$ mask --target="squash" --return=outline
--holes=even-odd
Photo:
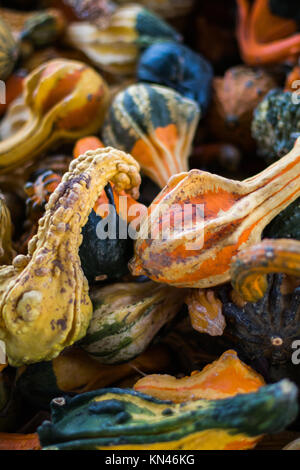
[[[182,305],[184,292],[170,287],[150,282],[140,283],[136,282],[112,284],[101,288],[95,287],[91,292],[91,297],[94,309],[92,318],[86,335],[79,344],[102,364],[113,364],[128,361],[144,351],[160,329],[176,315]]]
[[[135,245],[135,256],[130,262],[132,275],[145,275],[158,282],[166,283],[178,287],[208,288],[230,280],[230,261],[240,250],[260,241],[262,229],[279,213],[300,196],[300,159],[299,155],[300,137],[291,152],[260,173],[242,182],[231,180],[199,170],[193,170],[173,176],[165,187],[148,208],[148,216],[142,219],[138,236]]]
[[[100,363],[79,347],[75,347],[64,351],[57,357],[51,361],[32,364],[26,367],[21,367],[18,371],[18,378],[16,388],[17,392],[27,404],[35,408],[48,409],[51,400],[58,396],[68,394],[78,394],[114,385],[123,379],[131,378],[138,371],[145,373],[161,372],[171,365],[172,357],[166,346],[160,345],[153,345],[140,355],[131,361],[120,365],[104,365]]]
[[[153,13],[137,4],[132,3],[118,8],[112,15],[107,26],[103,28],[89,22],[75,22],[68,25],[66,33],[66,41],[73,47],[85,53],[94,65],[113,74],[122,75],[130,75],[134,74],[140,50],[154,43],[164,41],[180,41],[181,37],[173,28]]]
[[[25,11],[13,10],[9,8],[0,8],[0,14],[9,26],[15,38],[20,42],[28,42],[35,47],[44,47],[55,41],[63,32],[66,26],[64,17],[60,10],[54,8],[37,11]]]
[[[253,245],[242,251],[238,255],[233,261],[231,268],[233,291],[227,286],[220,289],[219,296],[222,301],[228,332],[243,356],[255,366],[256,370],[260,371],[268,381],[275,381],[286,376],[300,384],[298,367],[294,362],[292,357],[295,347],[294,341],[299,341],[300,337],[299,319],[300,309],[300,291],[299,287],[300,267],[300,242],[295,240],[265,240],[259,244]],[[282,274],[286,272],[289,276]]]
[[[9,77],[12,72],[18,57],[19,52],[17,43],[14,39],[12,35],[11,31],[7,23],[0,18],[0,80],[5,80]],[[0,101],[2,102],[2,98]]]
[[[138,84],[129,87],[117,95],[112,103],[102,130],[102,139],[105,145],[111,145],[130,153],[139,163],[143,172],[162,188],[172,175],[187,170],[188,166],[187,162],[198,122],[200,111],[196,102],[186,98],[169,88],[156,85]]]
[[[255,69],[245,65],[239,65],[227,69],[223,77],[218,76],[213,79],[212,86],[212,98],[206,121],[210,138],[213,141],[229,142],[248,152],[255,147],[255,142],[251,134],[251,124],[254,110],[268,92],[278,85],[272,75],[260,68]]]
[[[79,254],[83,271],[89,282],[92,281],[97,277],[100,279],[120,279],[129,272],[127,265],[133,253],[133,242],[128,235],[126,220],[120,218],[117,212],[112,190],[109,183],[105,189],[109,205],[109,214],[105,217],[101,217],[92,209],[87,222],[82,231],[83,239],[82,243],[79,249]],[[101,230],[99,230],[100,224],[103,224]],[[125,237],[121,234],[123,229]]]
[[[0,339],[5,341],[9,364],[15,366],[51,359],[57,356],[62,349],[84,336],[92,314],[92,306],[88,293],[89,285],[82,271],[78,252],[82,239],[81,231],[95,202],[109,180],[114,182],[117,190],[125,189],[137,198],[140,181],[139,166],[131,156],[111,148],[106,148],[88,152],[71,162],[69,172],[64,175],[62,181],[51,196],[47,205],[45,214],[39,221],[38,233],[31,239],[28,248],[28,256],[20,255],[13,259],[13,264],[0,268]]]
[[[8,172],[26,162],[35,158],[58,141],[70,141],[75,140],[82,136],[96,131],[102,123],[107,108],[109,93],[107,86],[99,74],[90,67],[80,62],[67,60],[55,60],[44,63],[25,78],[23,95],[26,106],[29,108],[30,116],[26,124],[15,134],[0,143],[0,173]]]
[[[269,0],[256,0],[251,4],[249,0],[237,0],[238,14],[237,37],[241,54],[243,61],[249,65],[264,65],[281,63],[289,61],[296,61],[300,51],[300,34],[295,34],[298,29],[296,19],[287,19],[272,13]]]
[[[278,214],[266,227],[262,235],[267,238],[290,238],[300,240],[300,199],[298,198],[291,204],[285,209]]]
[[[198,103],[203,114],[206,112],[210,102],[211,94],[211,87],[213,76],[213,70],[211,65],[204,57],[181,44],[166,42],[152,45],[141,55],[137,69],[137,73],[138,81],[154,83],[172,88],[188,98],[192,99]]]
[[[44,422],[37,430],[43,449],[51,450],[58,449],[137,450],[141,449],[154,450],[203,450],[232,449],[239,443],[239,449],[252,448],[262,434],[279,432],[294,420],[298,412],[297,397],[297,387],[286,379],[278,383],[262,387],[256,392],[242,394],[220,400],[198,400],[177,404],[167,401],[162,401],[135,391],[124,389],[105,389],[80,395],[73,398],[57,398],[52,401],[52,422]]]
[[[193,371],[190,376],[178,378],[168,375],[152,374],[141,378],[134,386],[135,390],[162,400],[170,400],[176,403],[188,402],[200,399],[206,399],[211,400],[222,399],[242,393],[248,393],[253,392],[265,384],[263,378],[252,369],[241,361],[239,359],[236,352],[232,350],[228,350],[221,355],[216,361],[204,367],[202,371]]]

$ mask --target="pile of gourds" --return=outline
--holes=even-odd
[[[297,88],[300,82],[300,54],[299,7],[272,0],[215,0],[214,5],[190,0],[145,0],[132,3],[122,0],[46,0],[18,2],[0,2],[0,449],[240,450],[266,447],[268,436],[279,432],[278,448],[300,448],[299,441],[287,444],[300,433],[299,399],[300,291],[300,101]]]

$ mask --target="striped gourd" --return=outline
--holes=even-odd
[[[162,449],[171,450],[207,450],[244,449],[253,447],[260,436],[266,433],[273,433],[281,431],[295,419],[298,411],[297,398],[297,387],[286,379],[278,383],[261,387],[257,392],[242,394],[219,400],[207,400],[203,399],[177,404],[168,401],[164,401],[127,389],[104,389],[79,395],[73,398],[57,398],[52,401],[52,422],[46,421],[37,429],[42,445],[45,449],[114,449],[135,450],[139,449],[156,450]]]
[[[172,175],[180,172],[187,171],[188,167],[187,162],[198,121],[200,113],[198,105],[195,101],[184,97],[172,89],[160,85],[137,84],[129,87],[116,96],[111,106],[102,131],[102,137],[105,144],[110,145],[130,153],[139,163],[143,172],[162,188]]]

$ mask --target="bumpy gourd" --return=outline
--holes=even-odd
[[[69,172],[64,175],[61,183],[52,194],[46,207],[46,213],[39,221],[38,233],[30,240],[27,256],[20,255],[15,258],[12,265],[0,268],[0,339],[5,341],[9,364],[16,365],[52,359],[64,348],[80,338],[84,335],[92,314],[92,306],[88,293],[88,283],[82,272],[78,251],[82,239],[81,230],[87,221],[88,215],[99,195],[109,180],[114,181],[116,188],[131,190],[137,196],[137,187],[140,183],[139,166],[132,157],[111,148],[106,148],[88,152],[71,163]]]
[[[298,412],[297,397],[297,387],[286,379],[276,384],[262,387],[257,392],[242,394],[222,400],[197,400],[180,404],[174,404],[169,401],[162,401],[134,391],[125,389],[105,389],[80,395],[74,398],[57,398],[52,401],[52,422],[44,422],[38,429],[39,438],[44,449],[85,449],[136,450],[140,449],[155,450],[165,449],[170,450],[210,450],[231,449],[238,441],[240,449],[253,447],[261,434],[281,431],[294,420]]]
[[[103,69],[116,74],[134,74],[135,69],[139,54],[141,49],[150,45],[156,42],[167,41],[178,41],[182,38],[174,29],[157,16],[139,5],[133,3],[118,8],[112,15],[106,28],[103,28],[89,22],[85,22],[71,23],[67,29],[66,36],[66,40],[74,47],[84,52],[93,63]]]
[[[166,86],[174,89],[186,97],[195,100],[199,105],[204,114],[209,105],[211,96],[211,85],[213,77],[213,70],[211,65],[204,57],[181,44],[166,42],[152,45],[141,55],[137,69],[137,75],[138,81],[148,82]]]
[[[231,265],[230,271],[232,284],[236,292],[249,302],[255,302],[262,298],[266,292],[268,285],[267,274],[272,273],[285,273],[291,276],[300,277],[300,241],[285,239],[279,239],[275,240],[269,239],[265,239],[259,244],[253,245],[242,251],[236,256]]]
[[[57,141],[73,141],[84,135],[95,132],[101,126],[107,107],[109,95],[108,89],[106,84],[98,73],[90,67],[80,62],[63,59],[50,61],[45,63],[36,69],[25,78],[23,96],[30,113],[27,123],[15,134],[0,143],[0,173],[7,172],[27,161],[37,157],[43,151],[49,148]]]
[[[291,92],[276,88],[270,91],[256,108],[253,115],[252,126],[252,134],[257,144],[259,154],[268,162],[273,161],[281,157],[292,149],[296,139],[299,135],[300,108],[299,103],[299,95],[295,95]]]
[[[111,106],[102,131],[102,136],[104,143],[131,153],[140,164],[143,172],[162,188],[172,175],[188,169],[188,159],[194,134],[197,126],[200,112],[196,102],[186,98],[169,88],[157,85],[137,84],[129,87],[116,96]]]
[[[93,316],[86,334],[81,343],[82,347],[103,364],[113,364],[129,360],[144,351],[160,328],[177,314],[184,301],[184,292],[167,286],[156,284],[150,281],[142,283],[135,282],[114,284],[100,288],[94,288],[91,293],[94,309]]]
[[[240,360],[234,350],[229,350],[224,353],[214,362],[206,366],[200,371],[193,371],[191,375],[186,377],[178,378],[168,375],[156,374],[148,375],[140,379],[134,386],[135,390],[162,400],[170,400],[177,403],[200,399],[220,399],[235,395],[239,393],[249,393],[255,391],[266,383],[260,375]]]
[[[299,197],[300,191],[300,139],[298,139],[292,151],[262,172],[242,182],[231,180],[199,170],[192,170],[188,173],[182,173],[171,178],[166,186],[148,208],[149,215],[142,220],[138,238],[135,244],[135,256],[131,262],[131,270],[134,275],[146,275],[156,281],[170,284],[179,287],[198,287],[203,288],[218,285],[231,279],[229,271],[231,260],[240,250],[260,241],[263,229],[278,213]]]
[[[18,57],[18,46],[12,35],[11,31],[7,23],[0,19],[0,80],[5,80],[9,77],[14,67]]]

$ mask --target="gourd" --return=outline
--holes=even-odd
[[[268,163],[269,163],[281,157],[292,149],[299,134],[299,129],[298,125],[300,118],[299,106],[297,102],[300,96],[293,96],[293,92],[285,91],[277,88],[270,91],[259,104],[254,111],[251,129],[252,133],[257,145],[259,155]],[[284,121],[284,127],[282,124]]]
[[[18,50],[18,46],[12,35],[9,27],[6,22],[0,19],[0,80],[6,80],[10,75],[14,67],[17,60],[19,51]]]
[[[211,65],[204,57],[181,44],[167,42],[152,45],[141,55],[137,69],[137,76],[139,81],[154,83],[172,88],[180,93],[187,98],[192,99],[198,103],[203,114],[206,112],[210,102],[211,94],[211,87],[213,76],[213,70]]]
[[[13,255],[12,240],[12,226],[10,213],[5,201],[4,195],[0,191],[0,266],[5,264],[9,264],[12,260]]]
[[[15,258],[12,265],[0,268],[0,339],[5,341],[9,364],[16,366],[44,360],[49,360],[58,355],[62,349],[84,336],[92,314],[92,306],[88,293],[88,283],[82,272],[78,251],[82,239],[81,230],[88,218],[89,213],[95,202],[109,180],[113,181],[118,189],[131,191],[136,198],[140,181],[139,166],[132,157],[111,148],[106,148],[88,152],[70,163],[70,171],[64,175],[61,183],[52,194],[46,207],[46,213],[39,221],[38,233],[32,238],[28,246],[28,256],[20,255]]]
[[[6,8],[0,8],[0,12],[1,16],[9,26],[15,38],[22,43],[24,41],[31,43],[32,46],[37,47],[44,47],[54,42],[63,32],[66,26],[65,19],[60,10],[56,9],[48,9],[32,12],[13,10]]]
[[[241,250],[260,241],[263,228],[279,213],[300,196],[300,140],[299,138],[291,152],[260,173],[242,182],[231,180],[199,170],[193,170],[173,176],[165,187],[148,208],[149,215],[142,219],[138,237],[135,243],[135,256],[130,262],[132,275],[145,275],[158,282],[166,283],[178,287],[208,288],[230,280],[230,260]]]
[[[137,84],[129,87],[117,95],[112,103],[102,130],[102,140],[107,145],[111,145],[131,153],[141,166],[143,172],[161,187],[165,185],[172,174],[188,170],[187,161],[198,122],[200,111],[196,102],[186,98],[169,88],[157,85]]]
[[[109,94],[107,86],[99,74],[90,67],[78,61],[62,60],[53,60],[43,64],[25,78],[23,96],[30,113],[27,123],[15,134],[0,143],[0,173],[8,172],[27,161],[35,158],[58,141],[73,141],[84,135],[95,132],[101,125],[107,108]]]
[[[78,394],[114,385],[123,379],[132,377],[138,371],[142,371],[142,373],[152,373],[156,371],[160,372],[171,365],[172,358],[168,349],[162,345],[157,344],[149,348],[143,353],[129,362],[117,365],[105,365],[100,363],[79,347],[74,347],[64,351],[58,356],[51,361],[35,363],[19,369],[16,387],[17,393],[21,396],[25,403],[36,408],[48,409],[52,399],[63,394]]]
[[[180,41],[181,37],[173,28],[153,13],[137,4],[132,3],[118,8],[112,15],[106,28],[100,28],[96,25],[89,22],[76,22],[69,25],[66,32],[66,40],[72,47],[76,48],[85,53],[90,60],[101,69],[105,70],[113,74],[122,75],[127,75],[134,74],[140,51],[144,48],[156,42],[169,41]]]
[[[272,221],[265,229],[263,233],[264,237],[269,238],[290,238],[300,240],[300,202],[299,197],[291,204],[285,209],[276,216]]]
[[[245,65],[239,65],[227,69],[223,77],[214,77],[212,84],[212,100],[206,120],[210,136],[213,141],[229,142],[236,145],[240,148],[247,152],[254,147],[255,142],[251,134],[251,124],[254,110],[268,92],[277,86],[276,82],[272,76],[262,69],[255,69]]]
[[[162,285],[151,282],[142,283],[134,282],[113,284],[100,288],[96,288],[91,291],[91,297],[94,309],[92,318],[85,337],[81,340],[81,346],[100,362],[104,364],[113,364],[128,361],[143,352],[160,329],[177,314],[184,300],[182,291]]]
[[[256,392],[242,394],[221,400],[198,400],[177,404],[167,401],[162,401],[135,391],[123,389],[105,389],[80,395],[73,398],[57,398],[52,401],[52,422],[44,422],[37,430],[43,449],[60,449],[138,450],[140,449],[155,450],[168,449],[195,450],[230,449],[239,441],[239,449],[253,447],[261,434],[281,431],[295,419],[298,410],[297,399],[297,387],[286,379],[278,383],[262,387]]]
[[[234,290],[230,292],[228,285],[219,290],[219,296],[223,304],[223,313],[226,318],[227,327],[231,337],[236,339],[238,347],[245,358],[253,364],[264,376],[269,381],[274,381],[284,377],[289,377],[299,383],[299,377],[298,366],[293,364],[292,357],[294,349],[293,343],[300,338],[299,320],[300,310],[300,294],[299,285],[300,263],[300,242],[295,240],[264,240],[260,243],[249,247],[239,253],[232,263],[231,270],[231,280]]]
[[[251,5],[249,0],[237,0],[238,13],[237,36],[241,54],[244,62],[250,65],[276,64],[293,60],[296,61],[300,51],[300,34],[295,34],[297,31],[297,23],[294,15],[293,19],[287,19],[277,15],[274,10],[270,9],[269,0],[256,0]]]
[[[134,386],[135,390],[162,400],[170,400],[176,403],[180,403],[203,399],[213,400],[226,398],[232,396],[242,393],[248,393],[253,392],[265,384],[261,376],[248,366],[238,359],[237,353],[233,350],[228,350],[221,355],[217,360],[206,366],[200,371],[193,371],[190,376],[178,378],[168,375],[152,374],[141,378]]]

